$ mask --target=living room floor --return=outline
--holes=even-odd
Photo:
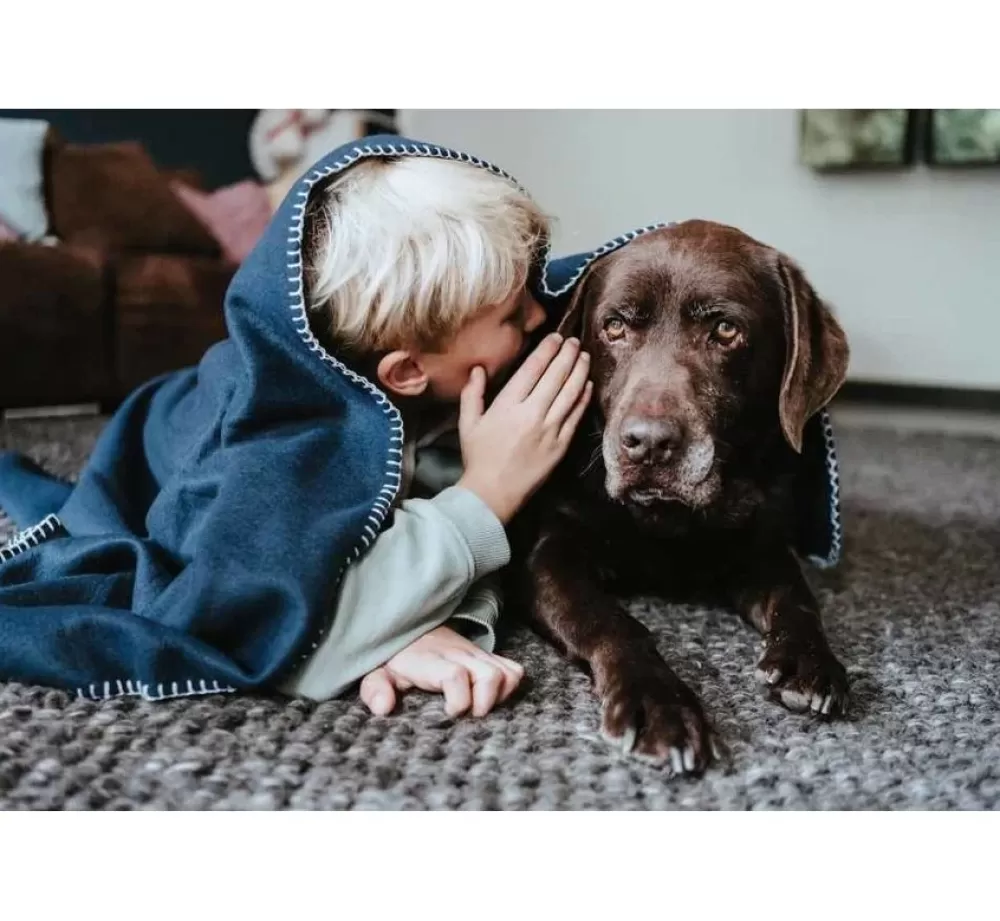
[[[348,809],[996,809],[1000,800],[1000,418],[842,407],[834,413],[839,439],[847,546],[845,563],[833,573],[812,573],[832,645],[849,668],[855,705],[848,721],[826,724],[793,715],[762,699],[752,680],[758,640],[733,615],[720,611],[638,602],[634,613],[655,632],[665,656],[700,694],[732,757],[699,780],[679,780],[611,749],[598,734],[599,715],[585,676],[526,631],[509,637],[509,654],[523,661],[531,680],[513,704],[481,720],[448,720],[437,700],[410,696],[395,716],[374,718],[353,698],[317,705],[268,697],[223,695],[153,703],[124,698],[98,704],[46,689],[0,684],[0,809]],[[98,417],[0,422],[0,447],[25,450],[50,469],[69,475],[80,467],[104,421]]]

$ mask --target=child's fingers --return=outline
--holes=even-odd
[[[506,401],[521,402],[529,396],[560,350],[563,341],[560,335],[554,333],[544,338],[518,368],[504,387],[494,404]]]
[[[486,652],[476,647],[473,654],[478,658],[500,668],[504,674],[504,684],[499,699],[501,703],[508,698],[517,687],[524,676],[525,670],[521,664],[503,656]]]
[[[501,656],[494,656],[503,671],[504,680],[502,689],[499,698],[499,702],[504,702],[512,695],[519,685],[524,676],[524,667],[519,663]]]
[[[385,667],[381,667],[366,675],[362,681],[359,692],[361,699],[374,715],[387,715],[394,709],[396,701],[395,689],[389,673]]]
[[[460,431],[465,431],[470,424],[476,422],[484,413],[484,400],[486,377],[485,371],[478,366],[473,369],[467,382],[460,395],[460,410],[459,425]]]
[[[524,669],[521,664],[502,656],[488,653],[476,648],[474,652],[475,657],[500,671],[501,684],[498,696],[494,704],[506,701],[518,687],[524,675]]]
[[[580,350],[579,340],[569,338],[563,345],[559,353],[552,361],[533,390],[529,398],[535,407],[541,411],[542,417],[546,416],[551,406],[570,377],[577,363]]]
[[[593,391],[593,382],[588,380],[581,395],[573,409],[564,422],[559,433],[559,439],[565,443],[571,440],[577,428],[590,401]]]
[[[563,423],[577,405],[585,389],[590,371],[590,356],[585,352],[580,352],[571,373],[553,401],[545,419],[546,423],[553,425],[560,429]]]
[[[473,715],[479,717],[485,716],[496,704],[505,684],[504,671],[491,657],[485,659],[471,654],[462,657],[462,662],[468,669],[472,677]]]
[[[442,659],[441,664],[445,670],[445,674],[441,682],[441,688],[444,696],[445,710],[448,716],[455,717],[466,713],[472,705],[472,695],[470,675],[467,669],[461,666]]]

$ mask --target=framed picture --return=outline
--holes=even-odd
[[[800,120],[799,152],[801,162],[814,169],[824,171],[837,171],[905,168],[914,162],[914,123],[910,110],[807,109],[801,111]]]
[[[1000,110],[983,110],[939,109],[930,111],[925,117],[924,142],[924,156],[928,164],[934,166],[1000,166]]]

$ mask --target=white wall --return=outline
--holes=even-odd
[[[797,114],[793,111],[404,110],[400,114],[401,130],[418,139],[454,146],[495,161],[522,181],[560,221],[554,242],[557,254],[586,249],[627,230],[655,221],[701,217],[732,223],[796,258],[841,318],[852,342],[852,380],[1000,388],[1000,170],[937,172],[921,166],[897,174],[820,176],[797,163]]]

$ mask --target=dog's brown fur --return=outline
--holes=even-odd
[[[846,672],[827,644],[815,599],[790,548],[792,531],[791,484],[806,422],[835,395],[847,372],[848,348],[843,331],[793,261],[734,228],[705,221],[691,221],[646,234],[594,264],[578,287],[560,329],[579,336],[593,357],[594,403],[565,461],[529,505],[515,529],[514,602],[567,656],[589,668],[603,709],[602,732],[636,754],[672,765],[678,772],[700,774],[713,759],[712,732],[699,700],[662,658],[648,630],[627,613],[622,600],[631,593],[654,593],[671,599],[696,598],[730,604],[763,635],[766,647],[757,667],[758,677],[785,707],[833,718],[844,713],[849,699]]]

